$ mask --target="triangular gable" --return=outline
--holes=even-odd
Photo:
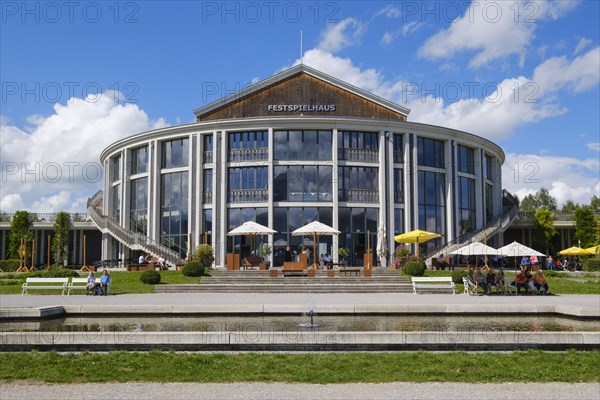
[[[300,64],[274,76],[231,95],[209,104],[194,111],[198,122],[213,120],[239,118],[307,115],[314,116],[353,117],[405,121],[410,110],[306,66]]]

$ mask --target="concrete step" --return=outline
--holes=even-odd
[[[363,284],[359,285],[349,284],[327,285],[321,284],[307,283],[294,285],[278,284],[265,284],[261,285],[251,284],[227,284],[169,285],[157,285],[155,289],[156,293],[208,292],[219,292],[242,293],[246,292],[259,293],[303,293],[307,292],[316,293],[384,293],[388,292],[403,293],[412,293],[412,286],[407,284]]]

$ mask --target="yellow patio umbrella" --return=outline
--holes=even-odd
[[[583,250],[580,247],[574,246],[567,249],[561,250],[562,251],[558,252],[558,255],[562,255],[571,256],[581,255]]]
[[[442,235],[435,233],[430,232],[421,230],[415,230],[407,232],[398,235],[394,238],[396,242],[401,243],[416,243],[416,254],[419,258],[419,244],[434,239],[441,237]]]
[[[581,255],[595,255],[599,253],[600,253],[600,245],[597,245],[581,250],[582,251],[578,254]]]

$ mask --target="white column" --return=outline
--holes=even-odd
[[[457,176],[456,172],[457,168],[456,163],[452,161],[456,155],[456,150],[451,140],[446,140],[444,147],[444,155],[446,167],[445,177],[446,181],[446,197],[445,201],[446,219],[446,238],[441,240],[447,242],[453,240],[456,225],[456,221],[454,221],[454,216],[459,214],[456,213],[457,202],[453,201],[453,196],[456,185]]]
[[[476,214],[476,229],[481,229],[484,225],[485,195],[484,191],[483,164],[483,150],[480,148],[476,148],[474,151],[475,177],[475,192]]]
[[[338,131],[336,127],[332,131],[332,195],[333,203],[332,218],[333,228],[339,230],[339,204],[338,193],[339,183],[338,160]],[[332,240],[332,256],[335,263],[339,262],[337,249],[339,249],[339,238],[337,235],[333,235]]]

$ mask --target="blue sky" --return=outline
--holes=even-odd
[[[305,63],[412,109],[408,120],[457,128],[489,138],[503,148],[508,156],[503,169],[503,186],[521,197],[544,186],[562,203],[568,199],[587,204],[592,195],[600,196],[600,144],[599,97],[600,54],[599,1],[589,1],[359,2],[209,2],[1,2],[1,7],[0,55],[2,187],[0,191],[0,210],[11,211],[25,208],[40,212],[85,210],[85,199],[102,186],[97,159],[102,149],[119,138],[158,127],[193,122],[192,110],[299,62],[301,30]]]

